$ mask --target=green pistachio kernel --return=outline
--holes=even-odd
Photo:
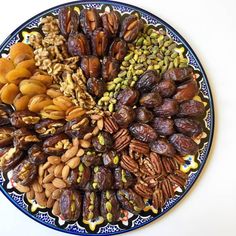
[[[94,209],[94,205],[90,205],[88,208],[89,211],[93,211]]]
[[[131,52],[126,56],[124,58],[125,61],[129,61],[133,56],[133,54],[135,53]],[[134,51],[134,48],[133,49]]]
[[[117,84],[121,82],[123,79],[119,77],[117,78],[116,78],[112,81]]]
[[[98,138],[98,140],[101,145],[105,145],[105,140],[101,133],[99,133]]]
[[[99,167],[97,166],[95,168],[94,166],[94,171],[96,174],[99,170]]]
[[[74,200],[71,204],[70,209],[73,213],[74,212],[76,208],[75,203],[75,202]]]
[[[96,193],[92,192],[90,194],[90,203],[94,203],[95,198],[95,194]]]
[[[108,107],[109,112],[113,112],[114,110],[114,104],[112,103],[110,103]]]
[[[122,168],[121,172],[122,178],[121,177],[122,182],[127,183],[126,175],[124,170]]]
[[[107,217],[108,222],[112,222],[113,216],[111,213],[107,213],[106,217]]]
[[[134,87],[135,85],[135,81],[132,81],[130,85],[130,87]]]
[[[121,84],[117,84],[115,88],[115,91],[119,91],[121,86]]]
[[[83,177],[79,176],[76,181],[77,183],[81,183],[80,182],[82,178]]]
[[[82,163],[81,163],[78,168],[79,172],[83,172],[84,171],[84,167]]]
[[[107,85],[107,90],[110,91],[114,90],[116,86],[116,84],[114,83],[112,84]]]
[[[108,191],[106,191],[105,195],[106,193],[106,199],[108,199],[109,200],[111,196],[110,192]]]
[[[118,74],[119,75],[117,76],[121,78],[126,76],[127,72],[126,71],[122,71]]]
[[[137,212],[140,212],[142,210],[136,206],[134,206],[134,210]]]
[[[118,164],[119,160],[119,156],[117,155],[113,158],[113,162],[115,165]]]
[[[110,202],[108,200],[105,205],[107,211],[110,212],[112,210],[112,206]]]
[[[94,215],[93,212],[89,212],[88,217],[89,220],[93,219]]]

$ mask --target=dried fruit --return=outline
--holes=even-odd
[[[157,153],[158,154],[170,157],[173,157],[176,153],[174,146],[165,139],[163,138],[161,138],[157,140],[151,143],[150,142],[150,147],[152,151]]]
[[[127,170],[120,167],[116,167],[118,168],[115,168],[114,173],[115,185],[115,189],[127,189],[131,187],[135,184],[136,180],[135,176],[130,172]]]
[[[120,23],[120,16],[118,12],[116,11],[111,11],[108,13],[107,11],[106,13],[102,15],[101,20],[102,18],[103,27],[108,33],[110,37],[115,37],[117,35]]]
[[[100,61],[98,57],[91,55],[93,56],[84,56],[81,60],[81,68],[83,71],[87,79],[90,78],[99,78],[101,71],[101,66]]]
[[[120,38],[116,38],[112,43],[109,49],[109,56],[110,56],[121,62],[123,60],[127,53],[127,44],[124,40]]]
[[[32,163],[37,165],[45,163],[47,159],[47,155],[44,152],[41,145],[35,144],[28,150],[29,161]]]
[[[174,122],[173,120],[168,118],[157,117],[153,119],[152,126],[159,135],[166,136],[173,134],[175,131],[174,126]]]
[[[158,92],[161,96],[161,97],[165,98],[169,98],[169,97],[173,96],[176,90],[176,86],[174,81],[170,79],[168,79],[160,81],[160,83],[155,85],[155,86],[152,90],[152,92]]]
[[[94,137],[93,136],[92,142],[93,146],[96,151],[104,153],[105,152],[106,152],[112,147],[113,143],[113,139],[111,135],[108,133],[103,131],[99,133],[98,136]]]
[[[28,95],[45,94],[47,89],[45,85],[41,82],[37,80],[31,79],[27,79],[29,80],[24,80],[20,82],[19,87],[22,94],[27,95]]]
[[[105,82],[102,79],[90,78],[87,81],[87,89],[90,94],[95,96],[97,97],[101,97],[105,91],[106,87],[106,86]]]
[[[10,120],[12,125],[18,128],[26,127],[31,128],[40,121],[40,116],[39,116],[35,113],[26,110],[24,111],[15,111],[15,112],[11,114],[11,116]]]
[[[131,88],[127,88],[127,89],[122,90],[119,94],[117,98],[118,102],[122,105],[131,106],[135,105],[138,100],[139,96],[139,91]]]
[[[8,146],[8,145],[12,144],[14,135],[13,132],[14,134],[15,128],[13,127],[0,127],[0,148]]]
[[[116,168],[118,166],[120,159],[120,154],[112,150],[113,151],[110,151],[106,153],[105,153],[102,155],[104,167],[105,166],[109,168]]]
[[[139,107],[135,109],[136,116],[136,120],[139,122],[144,123],[150,123],[148,122],[152,121],[153,117],[154,117],[152,112],[150,111],[145,107]]]
[[[100,156],[93,151],[87,151],[81,158],[82,163],[86,166],[88,167],[93,166],[101,165],[102,164],[102,160],[101,156]]]
[[[154,110],[153,110],[155,115],[160,116],[166,117],[173,116],[177,114],[179,110],[179,106],[176,100],[167,98],[162,100],[164,101],[163,102],[161,106],[154,108]]]
[[[154,92],[156,93],[152,92],[150,93],[144,94],[139,101],[142,106],[149,108],[154,108],[160,106],[162,103],[162,99],[160,95],[158,94],[160,93]]]
[[[193,100],[189,100],[182,102],[179,107],[179,111],[178,116],[181,117],[189,116],[190,117],[198,117],[204,115],[205,111],[204,104],[201,102]]]
[[[28,95],[22,95],[20,92],[15,98],[13,101],[13,104],[17,112],[18,111],[22,111],[27,109],[29,101],[30,101],[30,96]]]
[[[14,69],[14,65],[12,61],[8,59],[4,58],[0,58],[0,83],[4,84],[8,82],[6,78],[7,73],[12,70]]]
[[[16,85],[12,83],[8,84],[7,84],[2,87],[0,91],[0,95],[1,101],[7,104],[12,104],[15,98],[19,92],[19,90],[17,86],[18,85]]]
[[[103,58],[102,67],[102,78],[106,81],[110,81],[116,77],[117,77],[117,76],[119,72],[119,61],[118,61],[114,58],[110,56],[106,57]]]
[[[166,80],[167,79],[171,79],[177,82],[181,82],[186,80],[192,77],[193,71],[192,67],[186,67],[182,68],[173,68],[168,70],[163,74],[163,78]]]
[[[100,209],[100,200],[98,196],[95,192],[85,192],[85,194],[83,200],[83,219],[88,220],[96,219],[100,214],[99,207]]]
[[[119,111],[118,109],[114,114],[113,117],[117,123],[121,128],[125,128],[129,126],[128,125],[132,123],[135,118],[135,114],[134,110],[130,107],[122,105],[122,106],[119,107]]]
[[[6,78],[9,83],[13,83],[18,85],[21,81],[30,77],[31,77],[31,72],[26,69],[22,67],[17,67],[19,68],[16,68],[12,70],[7,73]]]

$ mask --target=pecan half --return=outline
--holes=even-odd
[[[151,199],[153,194],[153,190],[146,185],[145,185],[141,183],[137,183],[136,185],[135,183],[134,190],[138,195],[139,195],[144,198]]]
[[[150,162],[152,165],[152,167],[156,174],[160,174],[163,173],[164,170],[163,165],[161,159],[161,157],[157,154],[153,152],[151,152],[150,155]]]
[[[169,173],[173,173],[174,171],[174,170],[178,169],[178,166],[176,162],[171,158],[169,158],[163,157],[162,159],[162,163],[166,172]]]
[[[162,190],[164,195],[166,199],[173,198],[174,196],[174,190],[172,185],[169,179],[166,178],[162,180],[161,185]]]
[[[117,123],[116,122],[113,117],[105,117],[104,120],[104,130],[109,133],[112,134],[118,131],[119,127]]]
[[[115,140],[113,148],[117,150],[117,152],[121,151],[126,148],[129,144],[131,140],[131,137],[127,129],[121,129],[116,133],[115,133],[113,137],[114,137]]]
[[[166,201],[164,197],[163,192],[161,189],[157,188],[154,192],[152,198],[152,204],[154,208],[159,209],[163,208],[163,205],[164,207]]]
[[[130,144],[129,146],[129,150],[131,153],[135,152],[146,155],[146,157],[149,153],[149,148],[148,144],[138,140],[134,139],[132,139]]]
[[[132,173],[137,173],[139,168],[138,164],[134,159],[127,155],[123,155],[122,158],[121,162],[120,163],[122,168],[123,168],[131,172]]]

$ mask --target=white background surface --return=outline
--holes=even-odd
[[[214,97],[216,116],[215,132],[213,146],[207,163],[200,177],[186,197],[173,209],[163,217],[145,227],[126,234],[138,236],[145,235],[180,236],[193,235],[236,236],[236,169],[235,143],[236,125],[236,75],[236,39],[236,0],[199,0],[195,1],[183,0],[127,0],[128,3],[141,7],[155,14],[170,24],[190,43],[203,65],[208,76]],[[0,193],[0,236],[28,235],[37,236],[59,236],[63,234],[43,226],[30,219],[17,209]],[[15,28],[32,16],[50,7],[66,2],[62,0],[48,0],[28,1],[24,0],[14,1],[5,0],[1,2],[0,23],[0,43],[4,40]]]

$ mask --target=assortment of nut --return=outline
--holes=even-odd
[[[174,197],[176,186],[184,189],[188,176],[179,170],[184,161],[183,156],[197,154],[199,148],[194,139],[201,134],[203,129],[197,118],[203,117],[205,112],[203,103],[193,100],[199,90],[192,68],[187,65],[187,61],[182,52],[162,28],[158,30],[147,27],[144,21],[135,15],[126,16],[122,22],[120,13],[113,11],[101,14],[95,9],[84,9],[79,13],[72,8],[64,8],[59,11],[58,19],[51,16],[42,19],[43,36],[39,34],[30,38],[31,46],[21,43],[14,44],[10,49],[9,58],[0,58],[0,81],[1,85],[0,96],[0,170],[5,173],[13,169],[13,177],[17,190],[24,193],[29,201],[33,199],[43,207],[51,208],[53,214],[69,221],[76,221],[81,216],[87,221],[96,219],[100,215],[108,222],[119,221],[121,208],[137,214],[144,209],[148,199],[155,209],[161,210],[169,199]]]

